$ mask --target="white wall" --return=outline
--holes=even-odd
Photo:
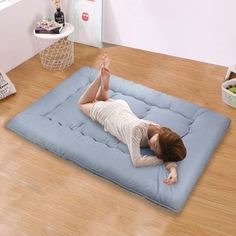
[[[162,53],[226,66],[236,64],[236,1],[234,0],[140,0],[120,0],[116,1],[108,0],[104,0],[104,41],[110,43]]]
[[[0,67],[6,72],[10,70],[35,55],[39,51],[38,45],[36,39],[33,35],[33,30],[37,21],[41,20],[43,16],[48,16],[53,17],[54,7],[51,0],[21,0],[15,4],[8,7],[0,11]]]
[[[235,18],[236,0],[131,0],[104,0],[104,42],[132,47],[201,61],[227,66],[236,64],[236,22]],[[32,34],[35,23],[45,15],[52,16],[54,10],[51,0],[22,0],[12,6],[0,11],[0,66],[6,71],[12,69],[37,53],[37,49],[36,40]],[[62,0],[62,8],[66,14],[66,5],[69,0]]]

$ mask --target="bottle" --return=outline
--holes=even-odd
[[[54,15],[55,21],[60,24],[64,26],[65,24],[64,18],[64,14],[59,7],[58,9],[57,7],[57,10]]]

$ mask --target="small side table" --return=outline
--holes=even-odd
[[[44,68],[52,70],[63,70],[67,68],[74,63],[74,43],[71,41],[69,41],[68,36],[74,31],[74,27],[71,23],[66,23],[63,29],[60,33],[61,34],[38,34],[34,32],[34,35],[37,37],[40,48],[45,48],[44,50],[40,51],[40,56],[41,62]],[[54,43],[48,47],[44,46],[53,43],[49,41],[53,41]]]

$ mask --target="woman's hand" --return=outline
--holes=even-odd
[[[170,170],[170,172],[168,176],[163,182],[168,185],[170,185],[177,182],[177,172],[175,167],[172,167]]]

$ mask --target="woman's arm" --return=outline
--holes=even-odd
[[[137,155],[132,158],[132,157],[131,155],[133,165],[136,167],[141,167],[152,166],[161,165],[163,162],[155,156],[149,156],[147,155],[141,156],[141,153],[140,156],[137,156]]]
[[[165,165],[166,169],[169,171],[169,175],[168,176],[163,182],[166,184],[170,185],[177,182],[177,164],[174,162],[166,162]]]
[[[130,142],[128,145],[129,150],[132,162],[135,167],[141,167],[159,165],[163,164],[162,160],[157,158],[157,156],[150,156],[146,155],[142,156],[140,152],[140,143],[142,138],[142,134],[141,130],[137,127],[133,130],[133,132],[130,138]],[[177,180],[177,173],[176,169],[177,165],[175,162],[168,162],[164,163],[165,167],[169,173],[168,177],[164,180],[164,183],[169,185],[175,183]]]
[[[150,166],[159,165],[163,164],[163,161],[157,158],[157,156],[150,156],[146,155],[142,156],[140,152],[140,143],[142,138],[142,134],[141,130],[137,127],[135,127],[131,135],[129,144],[128,145],[129,150],[132,162],[135,167],[141,167]]]

